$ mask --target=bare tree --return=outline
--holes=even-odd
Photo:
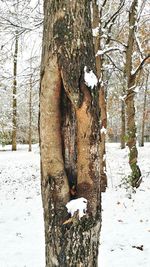
[[[114,68],[120,72],[122,83],[122,97],[121,114],[122,118],[121,133],[121,147],[124,148],[125,146],[125,139],[129,150],[129,162],[131,169],[130,182],[133,187],[138,186],[140,182],[141,172],[137,163],[138,153],[136,145],[136,133],[135,114],[135,110],[134,97],[136,93],[135,90],[138,83],[139,75],[144,66],[148,62],[149,56],[150,56],[146,47],[147,37],[143,36],[143,30],[140,29],[143,23],[141,16],[143,11],[144,5],[139,3],[138,0],[133,0],[130,5],[130,2],[126,1],[125,9],[122,9],[123,5],[123,1],[120,1],[120,5],[119,12],[123,11],[124,18],[125,18],[123,23],[121,15],[121,25],[119,19],[118,29],[115,28],[114,23],[105,23],[114,29],[115,34],[109,36],[107,40],[117,44],[116,47],[107,47],[102,53],[107,56],[110,62]],[[115,54],[112,54],[114,50]],[[118,51],[118,54],[115,53]],[[108,1],[104,1],[105,3]],[[126,9],[128,10],[126,13]],[[113,16],[113,18],[117,15]]]
[[[144,93],[144,97],[143,110],[142,122],[141,137],[140,146],[144,146],[144,140],[145,126],[145,120],[146,106],[147,100],[148,86],[149,72],[148,70],[146,73],[146,80]]]
[[[105,141],[105,137],[106,133],[105,133],[107,125],[107,121],[106,102],[106,98],[103,80],[104,80],[102,68],[103,66],[103,60],[104,60],[103,56],[98,55],[100,56],[96,56],[96,69],[97,75],[99,82],[99,103],[101,110],[101,131],[100,150],[100,163],[101,183],[101,190],[103,193],[106,189],[107,185],[106,164],[106,157]],[[93,33],[95,30],[94,37],[95,55],[101,50],[101,46],[100,29],[101,19],[100,15],[102,15],[101,11],[100,13],[98,2],[95,0],[93,0],[93,23],[92,21],[93,27]]]
[[[12,151],[16,151],[17,149],[17,138],[16,140],[17,136],[17,65],[18,49],[18,31],[16,31],[15,38],[15,49],[14,53],[13,68],[13,109],[12,126]]]
[[[125,104],[124,97],[121,102],[121,133],[120,137],[121,143],[121,149],[124,149],[125,148],[125,144],[126,128],[126,123],[125,108]],[[123,97],[125,94],[125,89],[123,85]]]
[[[29,152],[33,151],[32,150],[32,74],[30,74],[29,89]]]
[[[125,101],[126,105],[127,125],[127,145],[129,148],[129,162],[131,169],[132,173],[131,174],[130,181],[132,186],[135,187],[139,186],[141,176],[141,172],[139,167],[137,163],[138,153],[136,143],[136,133],[135,114],[134,97],[135,93],[136,81],[137,77],[145,62],[149,57],[149,55],[145,56],[141,61],[137,68],[133,72],[133,66],[132,55],[134,50],[136,26],[137,20],[138,0],[133,0],[129,11],[129,26],[128,41],[126,51],[126,59],[124,72],[124,76],[126,80],[127,85],[126,90],[126,96]]]
[[[17,142],[28,142],[27,131],[27,120],[25,114],[26,113],[28,117],[27,111],[28,107],[27,98],[24,98],[26,89],[27,81],[28,74],[27,59],[30,53],[26,53],[26,47],[30,48],[35,41],[35,39],[39,41],[39,46],[36,50],[37,60],[37,65],[40,60],[40,49],[41,37],[39,37],[40,33],[40,29],[39,28],[42,22],[42,16],[40,13],[40,5],[38,0],[33,3],[29,0],[29,1],[20,0],[22,1],[15,0],[13,1],[8,0],[4,1],[0,1],[0,42],[1,69],[0,80],[7,92],[8,96],[6,106],[2,108],[5,111],[1,115],[2,118],[4,114],[8,118],[3,131],[6,132],[6,136],[9,136],[8,140],[9,144],[11,138],[12,150],[17,150]],[[38,128],[36,125],[37,137],[38,135]],[[7,67],[12,64],[12,69]],[[34,121],[38,118],[34,116]],[[24,100],[24,106],[21,105]],[[30,43],[28,42],[30,37]],[[22,58],[23,62],[21,63]]]

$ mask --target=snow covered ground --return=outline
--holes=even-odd
[[[44,267],[44,235],[43,216],[40,189],[40,172],[39,170],[40,162],[38,150],[38,146],[34,146],[33,152],[28,153],[28,148],[25,146],[19,146],[18,152],[11,152],[9,146],[5,147],[5,151],[0,151],[0,267]],[[119,149],[119,144],[107,144],[107,168],[109,180],[109,185],[107,191],[103,195],[102,199],[103,209],[103,217],[101,237],[101,244],[99,256],[99,267],[150,267],[150,174],[150,144],[146,144],[144,148],[139,148],[139,163],[143,176],[143,181],[140,187],[135,194],[120,187],[121,179],[129,173],[128,161],[127,157],[128,153],[127,149],[123,150]]]
[[[42,205],[40,191],[39,152],[28,152],[28,148],[25,146],[21,146],[17,152],[5,151],[0,151],[0,267],[44,267],[44,231],[42,211]]]
[[[107,144],[107,164],[109,183],[107,191],[103,194],[102,201],[102,206],[103,210],[102,217],[102,221],[101,244],[99,256],[99,266],[104,267],[150,267],[150,144],[146,143],[144,148],[139,148],[139,165],[141,169],[143,177],[143,181],[135,193],[134,193],[119,187],[122,178],[127,176],[130,172],[128,164],[128,149],[122,150],[120,149],[119,144]]]

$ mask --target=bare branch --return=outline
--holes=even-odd
[[[133,1],[130,7],[129,14],[129,27],[128,40],[126,53],[126,57],[125,72],[127,77],[129,78],[132,70],[132,56],[134,47],[135,37],[135,28],[137,16],[137,12],[138,0],[133,0]]]
[[[120,13],[125,3],[125,0],[120,0],[120,3],[117,11],[111,16],[109,20],[105,23],[104,28],[108,27],[108,37],[106,43],[106,45],[108,45],[110,41],[110,37],[111,39],[110,35],[112,27],[113,26],[115,21]]]
[[[148,59],[150,58],[150,52],[141,62],[135,71],[132,75],[132,77],[134,77],[135,79],[136,76],[142,68],[145,63],[147,60]]]
[[[102,13],[103,9],[105,6],[108,0],[104,0],[100,9],[100,19],[102,17]]]
[[[8,22],[10,26],[12,26],[18,28],[28,30],[32,30],[30,28],[24,27],[15,23],[14,23],[10,20],[6,18],[2,17],[1,16],[2,20],[5,20],[3,21]],[[3,22],[0,23],[3,24]]]
[[[106,23],[105,22],[104,28],[108,27],[106,26],[110,24],[109,23],[114,23],[116,19],[119,14],[119,13],[123,7],[125,2],[125,0],[121,0],[119,6],[117,10],[109,19]],[[113,27],[111,25],[113,24],[111,24],[110,27]]]
[[[120,41],[116,39],[110,38],[110,41],[116,42],[120,44],[125,48],[127,48],[127,45],[124,43],[123,43]]]
[[[125,52],[126,52],[124,49],[124,51],[118,47],[110,47],[110,48],[102,50],[98,50],[96,54],[96,56],[103,55],[113,51],[119,51],[120,53]]]
[[[110,56],[107,54],[106,55],[114,67],[118,70],[122,72],[123,72],[123,70],[117,66]]]
[[[137,47],[139,51],[141,60],[143,59],[143,53],[141,45],[136,32],[135,33],[135,39]]]
[[[146,3],[146,1],[144,0],[141,4],[138,16],[137,17],[137,22],[139,22],[140,18]]]

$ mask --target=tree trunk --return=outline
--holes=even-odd
[[[106,132],[102,130],[107,128],[107,115],[106,108],[105,91],[103,86],[101,86],[99,96],[99,100],[101,111],[101,134],[100,151],[100,163],[101,181],[101,191],[104,192],[105,192],[107,185],[106,165]]]
[[[125,99],[126,107],[127,129],[127,145],[129,149],[129,162],[131,170],[130,181],[132,187],[138,187],[140,183],[141,179],[141,172],[139,167],[137,163],[138,153],[136,145],[136,133],[135,116],[134,97],[135,93],[134,90],[136,86],[136,76],[132,74],[132,57],[134,45],[135,35],[136,20],[137,14],[137,10],[138,0],[133,0],[129,13],[129,31],[127,48],[126,53],[125,75],[125,76],[127,83],[126,97]]]
[[[122,100],[121,105],[121,139],[120,137],[121,141],[121,149],[124,149],[125,147],[125,136],[126,132],[125,121],[125,104],[124,100]]]
[[[146,84],[144,93],[144,97],[143,110],[143,115],[142,124],[141,139],[140,146],[143,147],[144,145],[144,138],[145,124],[145,119],[146,105],[147,98],[148,86],[148,82],[149,72],[148,72],[146,80]]]
[[[29,141],[28,139],[29,145],[29,150],[27,151],[31,152],[32,150],[32,73],[30,77],[29,90]]]
[[[103,74],[102,70],[103,62],[103,56],[99,56],[96,56],[96,70],[97,76],[99,80],[99,89],[100,87],[99,96],[99,103],[101,111],[101,129],[105,128],[106,130],[107,124],[107,117],[106,104],[106,100],[105,91],[103,83]],[[105,139],[105,132],[102,131],[101,133],[100,148],[100,163],[101,183],[101,191],[104,192],[105,192],[107,185],[106,165],[106,158]],[[98,2],[95,0],[93,0],[93,28],[99,28],[99,33],[95,36],[94,37],[95,55],[97,54],[98,50],[101,50],[100,30],[100,13],[98,5]]]
[[[100,192],[99,148],[100,133],[99,130],[99,117],[100,113],[98,99],[98,87],[90,88],[84,80],[85,71],[95,70],[94,52],[92,38],[90,10],[90,4],[88,0],[78,1],[60,1],[59,3],[55,1],[44,0],[44,24],[43,45],[41,69],[40,110],[40,138],[41,160],[42,195],[44,211],[46,254],[46,267],[52,267],[56,266],[67,267],[93,267],[97,266],[101,211]],[[70,199],[82,197],[87,199],[88,203],[86,215],[79,219],[77,214],[70,218],[65,206]]]
[[[16,99],[17,95],[17,64],[18,48],[18,33],[16,30],[15,41],[15,49],[14,54],[13,71],[13,109],[12,126],[12,151],[16,151],[17,149],[17,140],[16,142],[17,134],[17,97]]]
[[[132,172],[130,178],[130,182],[133,188],[134,187],[138,187],[139,185],[141,174],[141,172],[139,166],[137,165],[137,161],[138,153],[136,145],[136,133],[135,116],[134,97],[135,92],[131,90],[130,92],[129,90],[126,99],[126,105],[127,123],[127,145],[129,149],[129,162],[131,169]]]

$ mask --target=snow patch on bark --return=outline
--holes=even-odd
[[[93,37],[97,37],[99,34],[99,27],[97,27],[93,29],[92,30]]]
[[[93,90],[94,86],[97,86],[98,80],[96,76],[92,70],[91,69],[88,73],[87,68],[87,66],[85,66],[84,69],[84,79],[87,86],[92,88]]]
[[[103,126],[101,130],[101,133],[107,134],[107,129]]]
[[[119,99],[123,101],[125,101],[125,98],[128,96],[126,95],[122,95],[124,96],[119,96]]]
[[[71,217],[75,215],[73,214],[78,211],[79,219],[85,215],[87,210],[87,199],[86,199],[82,197],[80,198],[69,201],[66,205],[66,207],[69,214],[70,212],[71,216]]]

